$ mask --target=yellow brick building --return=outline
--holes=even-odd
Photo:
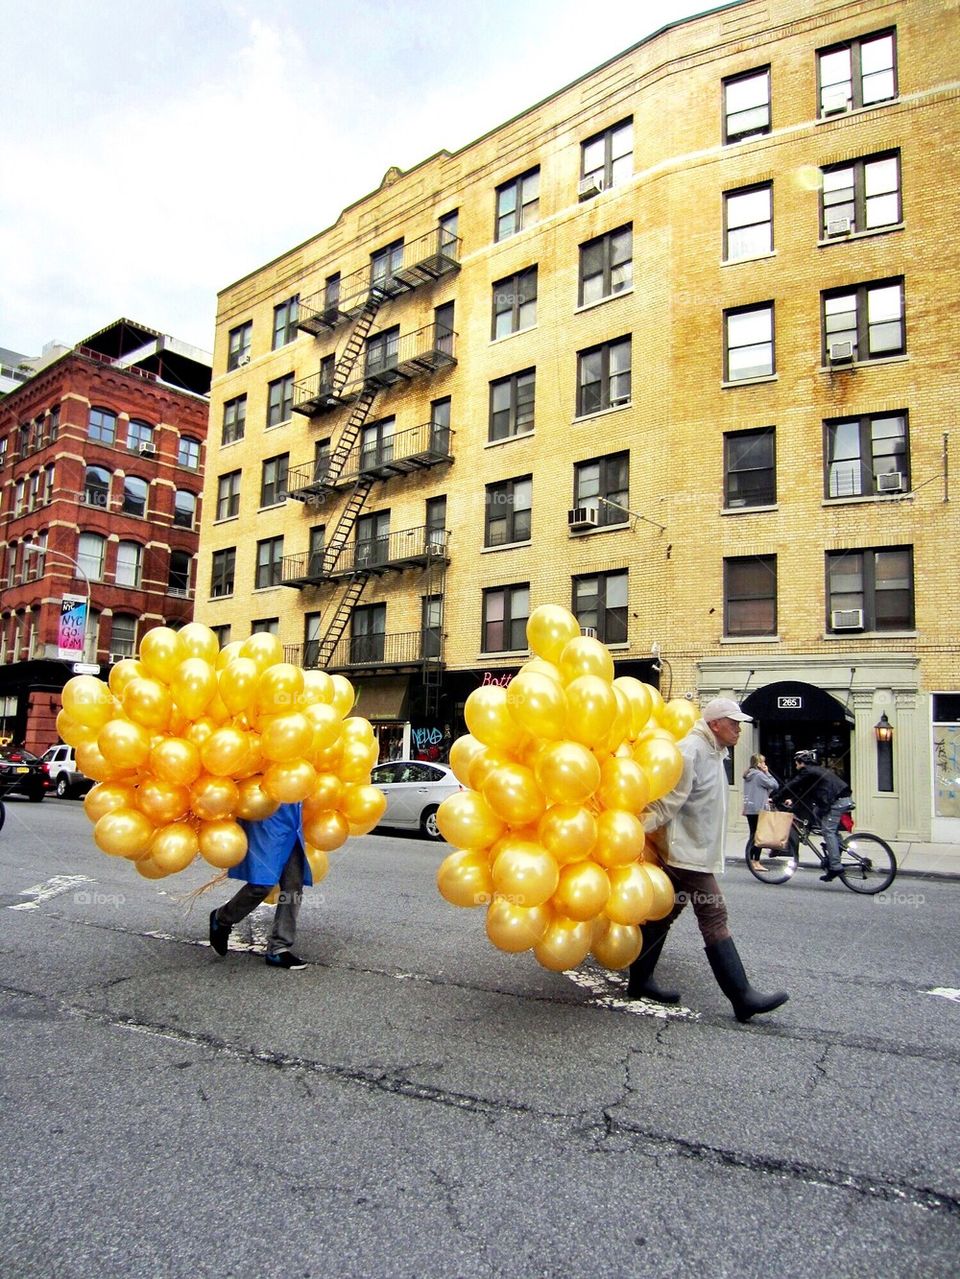
[[[360,689],[360,709],[380,725],[382,753],[439,746],[446,728],[458,735],[465,696],[483,680],[508,679],[525,658],[524,619],[541,602],[564,602],[613,649],[619,672],[659,681],[667,696],[734,694],[757,717],[732,766],[736,783],[752,751],[763,750],[782,776],[795,748],[812,746],[852,780],[861,824],[901,839],[960,839],[960,659],[957,646],[958,552],[954,509],[958,253],[950,199],[958,184],[958,7],[935,0],[744,0],[667,27],[454,154],[441,151],[345,209],[334,226],[221,292],[219,300],[196,616],[231,638],[273,628],[296,660],[346,672]],[[890,722],[893,741],[879,741],[875,725]]]

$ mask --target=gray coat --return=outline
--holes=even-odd
[[[764,810],[767,806],[770,794],[779,788],[779,782],[773,775],[756,767],[752,767],[744,774],[743,797],[743,815],[756,814]]]

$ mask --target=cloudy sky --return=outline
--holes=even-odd
[[[123,315],[207,349],[212,347],[217,291],[334,222],[341,208],[376,187],[390,165],[408,168],[440,149],[456,149],[671,21],[716,7],[715,0],[276,0],[0,0],[0,124],[3,148],[0,188],[0,346],[35,355],[50,339],[72,344]]]

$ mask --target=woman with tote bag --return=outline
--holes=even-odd
[[[743,815],[747,817],[748,829],[748,837],[745,849],[745,856],[755,859],[759,857],[761,850],[755,847],[754,843],[759,812],[770,808],[770,797],[773,791],[777,790],[780,784],[768,769],[765,758],[762,754],[753,754],[750,759],[749,767],[744,774],[744,786]]]

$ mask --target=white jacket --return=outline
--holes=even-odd
[[[729,786],[723,764],[728,752],[716,739],[704,720],[700,719],[678,745],[684,764],[682,775],[673,791],[649,805],[644,815],[644,828],[648,831],[666,827],[666,861],[679,868],[708,873],[722,873],[724,866],[724,844]]]

